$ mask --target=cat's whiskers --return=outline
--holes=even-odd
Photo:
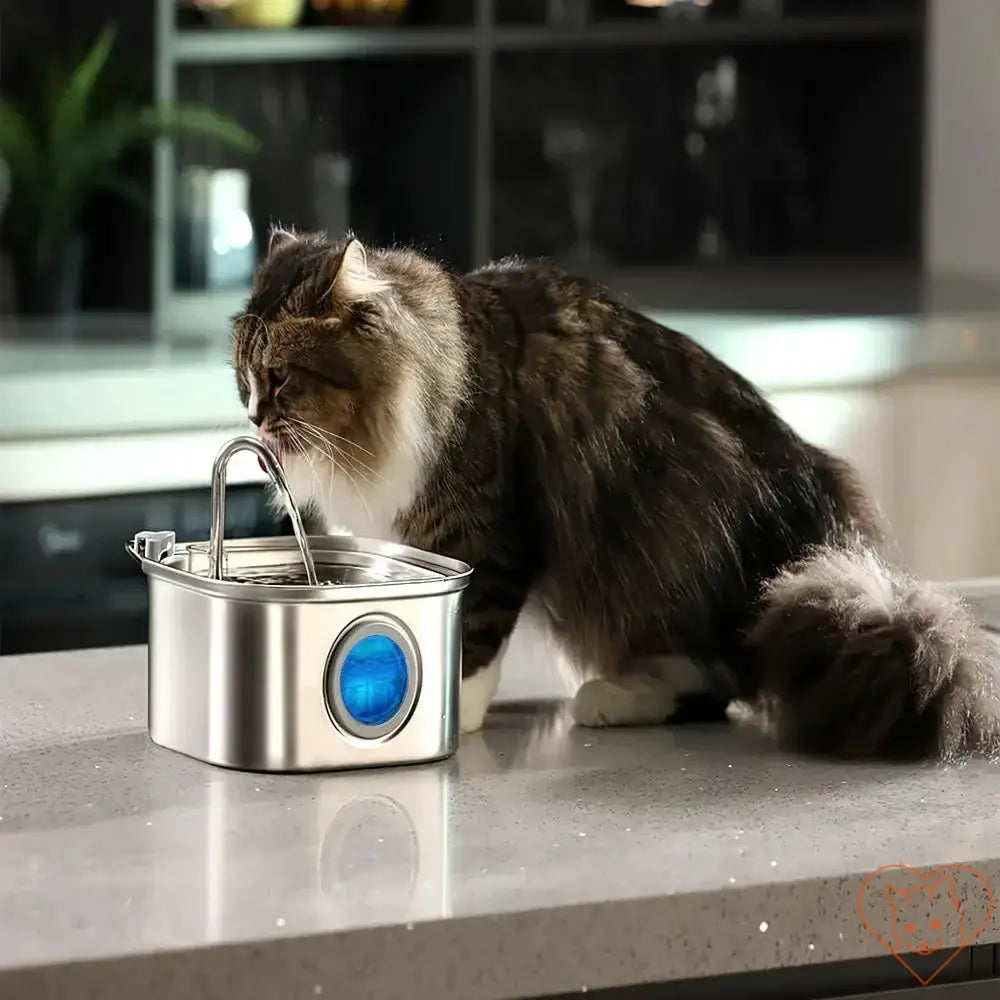
[[[363,475],[365,482],[374,487],[379,482],[384,481],[384,477],[372,467],[356,456],[346,452],[337,443],[326,436],[330,432],[325,432],[321,429],[298,418],[290,418],[301,430],[316,441],[316,446],[319,450],[323,450],[327,447],[332,448],[340,458],[351,463],[351,468],[359,475]]]
[[[293,417],[290,419],[303,426],[308,428],[325,439],[338,442],[345,443],[374,459],[375,454],[351,439],[297,418]]]
[[[330,476],[321,476],[311,453],[312,449],[307,441],[293,428],[289,427],[289,438],[297,444],[302,457],[308,465],[310,475],[317,489],[322,490],[327,488],[330,480]]]
[[[313,429],[304,421],[295,420],[300,426],[294,429],[294,434],[300,443],[317,451],[331,463],[336,471],[340,471],[348,478],[370,518],[372,517],[372,512],[364,493],[354,476],[344,463],[331,451],[326,448],[321,438],[316,438],[310,441],[305,434]],[[340,458],[348,458],[344,453],[340,451]],[[371,485],[366,479],[366,485]],[[291,425],[288,430],[292,430]]]
[[[318,450],[299,431],[292,427],[287,427],[289,439],[296,445],[298,451],[309,467],[309,471],[316,488],[330,497],[332,477],[328,475],[322,475],[317,467],[312,453]],[[329,461],[330,457],[320,450],[319,457],[324,460]]]
[[[259,314],[247,313],[244,318],[250,320],[256,321],[257,325],[251,335],[250,347],[251,357],[261,340],[266,339],[267,331],[267,324]]]
[[[349,470],[359,477],[369,486],[375,485],[362,470],[357,468],[352,457],[338,449],[330,443],[311,436],[309,430],[301,427],[297,432],[303,441],[307,442],[308,446],[319,453],[345,472]]]
[[[312,453],[319,450],[302,432],[290,424],[286,424],[284,431],[294,448],[294,453],[301,456],[307,463],[317,482],[321,480],[314,463]],[[329,458],[324,452],[320,451],[320,457]]]

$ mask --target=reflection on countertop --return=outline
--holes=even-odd
[[[570,728],[560,705],[501,705],[482,732],[464,739],[454,760],[422,767],[312,776],[253,775],[215,769],[152,746],[145,734],[143,649],[133,648],[2,661],[5,696],[0,706],[0,993],[82,974],[93,984],[121,975],[107,959],[131,959],[127,969],[144,984],[166,975],[177,995],[244,995],[239,986],[262,976],[272,996],[521,996],[873,956],[881,947],[859,924],[854,899],[865,873],[899,859],[919,868],[962,860],[1000,885],[1000,842],[992,802],[997,766],[985,762],[954,768],[833,764],[783,756],[751,730],[730,726],[590,731]],[[530,641],[508,657],[502,696],[563,692],[544,652]],[[1000,940],[996,919],[979,940]]]

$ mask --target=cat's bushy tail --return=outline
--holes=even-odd
[[[1000,752],[1000,675],[998,650],[959,597],[891,568],[872,549],[862,546],[821,547],[771,580],[763,590],[761,611],[747,638],[757,664],[768,718],[782,744],[793,749],[851,757],[908,758],[935,756],[949,761],[967,754]]]

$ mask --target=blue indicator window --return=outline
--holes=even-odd
[[[406,657],[400,646],[388,636],[375,634],[359,639],[343,659],[339,678],[340,696],[344,707],[354,720],[366,726],[379,726],[389,721],[398,712],[406,697],[409,675]]]

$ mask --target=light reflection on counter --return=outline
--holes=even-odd
[[[251,794],[226,773],[213,771],[205,789],[204,870],[205,934],[211,940],[226,940],[245,931],[250,907],[259,909],[269,884],[276,890],[273,912],[262,912],[259,932],[296,932],[319,921],[328,926],[353,926],[445,918],[450,914],[449,803],[454,760],[435,764],[314,776],[249,776],[255,783]],[[256,836],[263,843],[285,840],[289,848],[276,872],[273,861],[254,878],[248,871],[247,852]],[[246,813],[258,801],[267,829],[246,826]]]

